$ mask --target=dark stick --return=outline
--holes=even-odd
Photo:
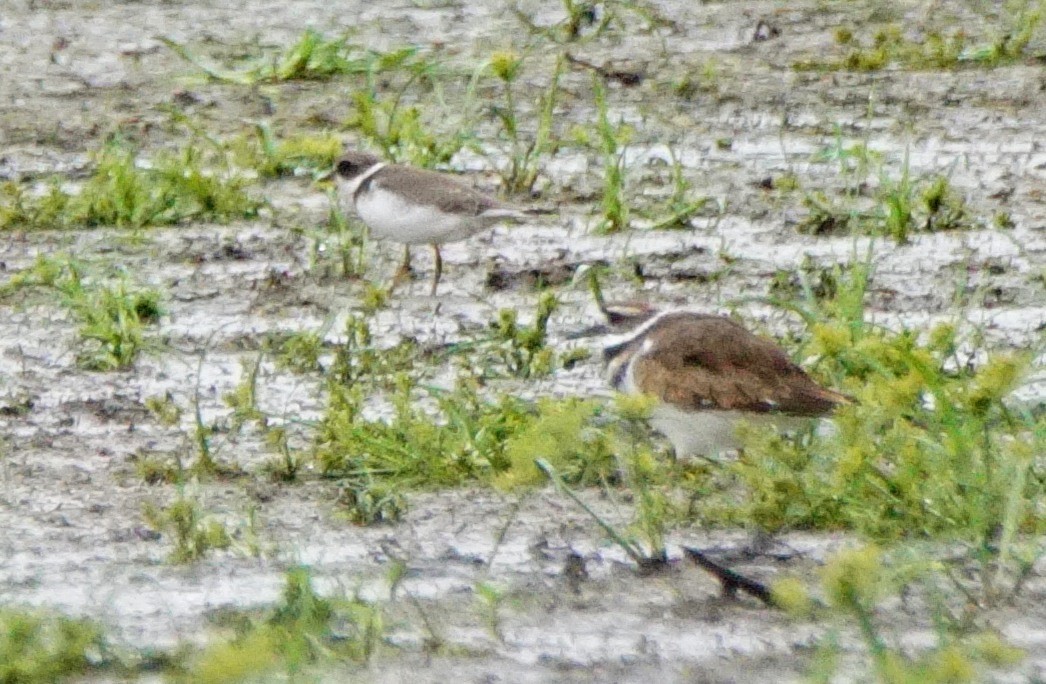
[[[631,71],[612,69],[606,67],[600,66],[588,61],[574,56],[570,53],[566,53],[565,56],[570,63],[593,71],[603,78],[609,80],[615,80],[619,82],[624,86],[629,87],[637,85],[642,82],[644,75],[636,71]]]
[[[714,575],[721,582],[725,594],[732,597],[736,596],[738,589],[758,599],[768,606],[776,607],[770,590],[763,584],[745,577],[734,571],[709,559],[704,553],[694,548],[683,546],[684,553],[697,565]]]

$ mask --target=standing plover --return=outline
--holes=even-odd
[[[608,339],[602,353],[610,386],[621,392],[653,395],[658,401],[652,412],[651,425],[671,441],[678,457],[708,456],[742,447],[736,433],[737,423],[772,424],[783,430],[793,430],[828,414],[841,405],[854,403],[848,396],[818,385],[773,342],[753,334],[729,318],[683,310],[660,311],[644,305],[602,306],[613,329],[632,329]]]
[[[393,279],[393,284],[410,274],[410,244],[430,244],[434,250],[435,266],[431,294],[435,295],[442,271],[440,244],[464,239],[499,222],[525,220],[530,212],[512,207],[437,172],[388,163],[373,155],[357,151],[349,151],[340,158],[335,167],[345,199],[351,199],[357,213],[375,236],[405,243],[405,259]]]

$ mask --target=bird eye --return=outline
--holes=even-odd
[[[338,174],[344,176],[348,176],[352,175],[356,168],[356,166],[351,160],[342,160],[338,162],[336,169]]]

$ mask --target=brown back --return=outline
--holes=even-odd
[[[682,408],[691,410],[718,409],[781,413],[798,416],[822,416],[842,404],[852,403],[846,396],[819,386],[773,342],[752,334],[738,324],[725,317],[680,312],[665,315],[648,330],[646,339],[651,341],[645,352],[640,345],[633,365],[635,384],[641,390]]]
[[[503,208],[508,210],[508,206],[476,190],[461,184],[449,177],[433,171],[389,164],[362,183],[357,193],[366,193],[371,186],[401,193],[409,193],[417,203],[436,207],[445,212],[476,216],[492,209]]]

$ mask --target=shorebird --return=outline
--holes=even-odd
[[[854,403],[850,397],[819,385],[772,341],[753,334],[730,318],[680,309],[661,311],[646,305],[601,306],[612,328],[630,330],[607,339],[603,352],[607,381],[616,390],[627,393],[652,395],[657,400],[650,419],[651,426],[670,440],[679,459],[711,455],[742,448],[736,432],[738,423],[771,424],[784,431],[794,430],[832,413],[839,406]]]
[[[410,274],[410,245],[429,244],[434,249],[435,266],[431,294],[435,295],[442,272],[441,244],[461,240],[501,222],[524,220],[536,210],[525,211],[501,202],[438,172],[384,162],[378,156],[358,151],[348,151],[337,161],[336,168],[340,189],[345,199],[351,199],[357,214],[375,236],[405,243],[404,260],[393,279],[393,285]]]

